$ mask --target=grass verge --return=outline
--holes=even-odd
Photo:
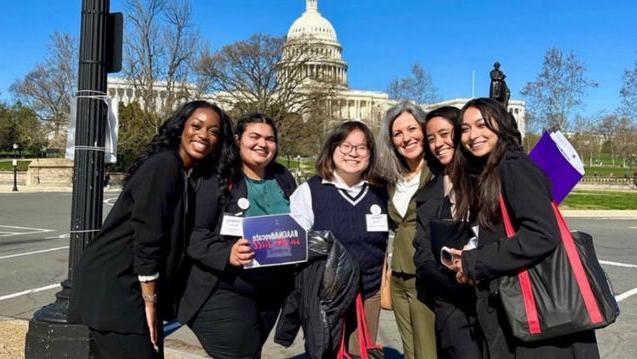
[[[637,191],[624,191],[620,192],[610,191],[593,191],[575,190],[564,200],[560,206],[561,208],[570,209],[613,209],[617,210],[628,209],[633,210],[637,209]]]

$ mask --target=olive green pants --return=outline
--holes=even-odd
[[[392,273],[391,282],[391,292],[393,309],[397,325],[402,339],[404,355],[404,359],[436,359],[435,319],[432,301],[426,293],[420,281],[417,282],[415,275],[400,273]]]

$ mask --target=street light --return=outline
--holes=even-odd
[[[18,192],[17,183],[17,167],[18,149],[19,147],[17,143],[14,143],[13,146],[14,154],[14,158],[12,162],[13,168],[13,187],[12,191],[16,192],[17,190]]]

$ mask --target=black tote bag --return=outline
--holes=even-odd
[[[597,258],[590,235],[582,232],[571,232],[555,203],[551,203],[560,230],[561,240],[555,250],[538,264],[520,271],[515,275],[502,277],[499,282],[499,291],[501,300],[514,336],[526,343],[604,327],[614,322],[619,314],[619,308],[612,291],[610,283]],[[502,195],[500,195],[500,206],[507,237],[513,236],[515,232]]]

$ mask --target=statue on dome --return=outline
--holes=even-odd
[[[508,104],[510,97],[510,91],[505,81],[506,76],[500,69],[500,63],[495,61],[494,65],[494,69],[490,71],[490,76],[491,80],[490,87],[489,97],[496,100],[501,103],[504,107],[508,109]]]

